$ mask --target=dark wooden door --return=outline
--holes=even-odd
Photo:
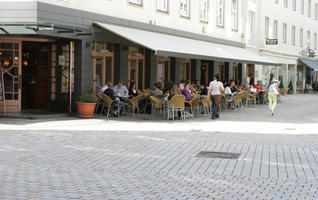
[[[50,68],[49,63],[49,47],[47,46],[41,46],[37,56],[36,64],[35,81],[36,79],[35,90],[35,98],[34,96],[35,104],[35,108],[38,109],[46,109],[48,108],[49,86],[48,88],[49,70]]]

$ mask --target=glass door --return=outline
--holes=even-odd
[[[157,81],[162,83],[163,85],[166,81],[170,81],[170,58],[158,57],[157,66]]]
[[[129,47],[128,62],[128,79],[129,85],[131,82],[135,82],[136,84],[136,88],[140,90],[144,89],[145,87],[145,65],[144,48],[138,47]]]
[[[22,72],[21,65],[21,42],[17,42],[13,41],[12,42],[6,41],[0,41],[0,69],[2,69],[4,73],[4,86],[5,94],[6,108],[7,112],[21,112],[21,88],[22,80],[21,76]]]
[[[181,60],[181,65],[179,79],[181,81],[191,81],[191,60]]]

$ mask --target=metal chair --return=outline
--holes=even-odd
[[[101,94],[103,100],[103,104],[102,113],[104,109],[106,106],[107,110],[106,116],[108,119],[111,108],[116,108],[117,106],[118,115],[118,117],[120,112],[118,103],[114,100],[113,100],[108,96],[104,94]],[[116,104],[113,103],[116,102]]]

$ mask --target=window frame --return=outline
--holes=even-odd
[[[251,45],[255,45],[256,43],[256,29],[257,31],[256,22],[256,13],[253,11],[249,10],[248,12],[248,16],[249,30],[249,34],[248,43]]]
[[[238,27],[239,19],[238,21],[239,5],[239,0],[232,0],[231,3],[231,19],[232,17],[231,26],[232,30],[233,30],[237,31],[239,26]],[[236,9],[234,13],[233,4],[234,6],[233,1],[236,1],[235,6],[236,4]]]
[[[303,4],[305,4],[304,0],[301,0],[301,10],[300,8],[301,15],[304,15],[304,9],[305,5]]]
[[[191,5],[191,1],[189,0],[181,0],[179,1],[180,5],[179,3],[180,8],[179,6],[180,17],[186,18],[190,19],[191,14],[190,13]],[[183,9],[181,5],[183,2],[187,2],[188,4],[188,6],[187,9],[188,7],[187,16],[183,15],[182,13],[182,9]]]
[[[310,0],[308,0],[307,11],[307,15],[310,19],[311,18],[312,12],[312,1]]]
[[[307,30],[306,39],[306,44],[310,49],[311,45],[311,31]]]
[[[278,39],[278,22],[279,21],[275,20],[273,22],[273,29],[272,38],[274,39]]]
[[[269,17],[265,16],[265,36],[268,40],[269,36],[269,25],[270,21]]]
[[[292,34],[291,40],[291,44],[294,45],[295,45],[296,41],[296,28],[297,27],[293,26],[292,27],[291,35]]]
[[[200,0],[199,3],[199,12],[200,22],[208,23],[209,13],[209,0]],[[204,1],[206,6],[205,8],[202,8],[202,1]],[[202,18],[203,14],[205,15],[205,19]]]
[[[282,39],[283,37],[282,42],[286,44],[287,42],[287,24],[285,23],[283,23],[283,30]]]
[[[128,4],[142,7],[143,5],[143,0],[128,0]],[[136,1],[140,1],[140,3],[138,2]]]
[[[299,35],[299,43],[300,47],[303,47],[303,28],[300,28]]]
[[[288,8],[288,0],[284,0],[283,4],[285,8]]]
[[[317,20],[318,20],[318,3],[315,3],[314,8],[314,19]]]
[[[314,33],[314,50],[317,50],[317,33]]]
[[[169,13],[169,0],[157,0],[157,6],[156,4],[157,9],[156,7],[157,11],[167,13]],[[162,9],[159,5],[162,5],[159,3],[162,1],[166,1],[166,9],[165,11],[163,7]]]
[[[293,11],[296,11],[297,9],[297,0],[293,0],[292,3],[292,7]]]
[[[217,4],[216,8],[217,8],[216,16],[217,14],[216,21],[217,19],[216,23],[218,27],[224,27],[224,23],[225,21],[224,17],[225,13],[224,14],[225,10],[224,12],[225,5],[225,1],[223,0],[217,0]],[[222,2],[222,5],[219,3]],[[221,22],[220,20],[221,17]]]

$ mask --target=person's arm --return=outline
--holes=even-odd
[[[207,100],[210,100],[210,98],[212,90],[211,83],[209,86],[209,89],[207,93]]]
[[[280,92],[280,90],[277,83],[276,85],[276,90],[278,91],[278,95],[282,94]]]

